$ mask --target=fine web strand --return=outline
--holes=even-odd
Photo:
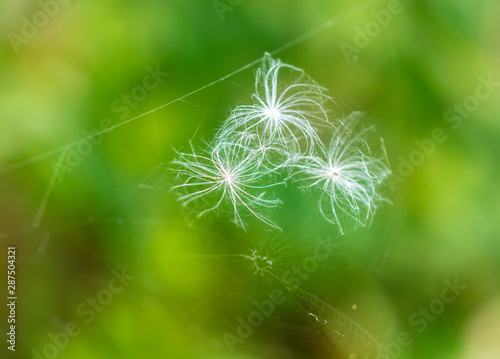
[[[358,323],[343,313],[311,293],[283,280],[272,273],[270,274],[285,287],[299,307],[313,324],[334,356],[340,350],[343,357],[356,357],[359,355],[370,358],[388,358],[388,355],[381,343],[371,334]],[[335,346],[337,350],[333,350],[333,346]]]
[[[54,187],[56,179],[60,170],[63,161],[67,153],[67,148],[62,153],[54,168],[48,187],[44,195],[33,220],[32,225],[35,228],[39,228],[42,218],[45,212],[48,201]]]
[[[212,82],[171,101],[164,104],[156,108],[102,130],[74,141],[70,143],[30,157],[26,159],[8,165],[0,170],[0,176],[4,175],[19,169],[27,165],[44,159],[61,152],[66,148],[76,146],[93,138],[112,131],[155,112],[168,106],[181,101],[214,85],[224,81],[252,67],[261,63],[261,57],[226,75]],[[372,4],[377,1],[372,0],[356,6],[341,15],[327,21],[313,29],[299,36],[278,48],[270,52],[271,55],[276,55],[313,37],[363,11]]]

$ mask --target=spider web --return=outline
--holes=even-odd
[[[104,130],[82,138],[65,145],[12,164],[0,170],[0,175],[5,175],[39,161],[56,156],[58,165],[62,162],[68,150],[95,137],[135,123],[139,119],[152,120],[154,127],[154,140],[157,144],[159,163],[136,184],[121,193],[113,200],[89,215],[86,220],[98,231],[105,233],[108,227],[113,226],[122,231],[139,231],[145,239],[167,226],[187,227],[196,233],[204,251],[200,253],[178,253],[158,256],[179,261],[202,260],[210,261],[218,273],[230,273],[224,278],[240,284],[231,287],[230,291],[224,290],[213,297],[222,303],[236,302],[244,298],[251,300],[254,296],[241,293],[241,288],[254,281],[264,282],[274,287],[278,284],[286,289],[295,307],[303,316],[324,344],[329,356],[339,358],[374,358],[384,353],[382,346],[367,330],[333,306],[304,288],[298,287],[280,277],[287,267],[307,259],[314,259],[311,253],[324,243],[310,240],[315,237],[328,237],[329,225],[317,223],[318,211],[310,201],[293,194],[284,199],[285,203],[294,203],[299,205],[282,208],[283,227],[289,229],[277,238],[276,233],[253,222],[248,234],[241,234],[239,229],[230,229],[246,240],[247,245],[228,245],[227,236],[217,234],[222,219],[205,220],[201,225],[190,223],[190,212],[179,207],[169,190],[173,184],[173,175],[166,169],[168,161],[172,158],[172,152],[165,151],[158,128],[161,110],[172,106],[188,107],[197,115],[198,121],[190,140],[198,140],[200,132],[208,133],[215,119],[228,114],[224,109],[213,109],[198,103],[204,103],[195,96],[218,84],[247,88],[251,88],[248,82],[237,77],[261,63],[257,59],[226,75],[181,97]],[[313,37],[365,8],[369,2],[325,23],[269,53],[276,55]],[[56,180],[60,166],[54,166],[49,183],[34,217],[32,226],[37,229],[43,226],[44,213],[50,205],[51,193],[58,188]],[[50,239],[50,231],[45,230],[37,251],[44,252]],[[303,212],[315,213],[302,223],[293,223]],[[227,315],[225,322],[228,328],[234,324],[233,315]],[[123,213],[119,210],[130,200],[134,204],[126,206],[129,213]],[[215,245],[207,240],[201,241],[203,235],[223,245]],[[145,288],[155,288],[156,283],[144,281]],[[220,344],[215,340],[214,348],[220,348]],[[326,262],[325,269],[332,261],[333,257]],[[272,261],[272,265],[266,266],[267,261]],[[241,310],[246,311],[248,307],[242,306]],[[143,206],[137,205],[139,201]]]
[[[215,315],[220,322],[223,317],[224,328],[216,328],[222,333],[228,330],[234,330],[234,318],[250,312],[252,299],[261,298],[267,293],[261,287],[263,282],[268,288],[283,287],[290,299],[290,304],[302,314],[303,320],[299,326],[313,328],[318,344],[329,358],[383,358],[387,357],[382,345],[369,331],[331,304],[335,303],[349,309],[345,301],[339,298],[331,303],[312,293],[316,291],[329,292],[314,282],[306,289],[296,286],[280,276],[295,264],[316,258],[313,253],[329,237],[333,226],[319,219],[319,212],[309,198],[299,198],[290,193],[283,203],[299,202],[297,207],[290,209],[285,205],[281,212],[285,231],[281,235],[259,223],[252,222],[248,233],[228,222],[226,217],[193,221],[190,211],[175,203],[175,198],[169,190],[173,184],[172,174],[160,162],[141,182],[87,219],[95,225],[114,225],[128,232],[132,228],[142,228],[145,241],[166,226],[185,227],[197,234],[197,240],[202,243],[203,250],[199,253],[182,253],[159,256],[168,261],[184,261],[181,267],[194,260],[209,261],[212,275],[223,278],[220,291],[211,293],[212,301],[218,303],[227,303],[224,310]],[[153,212],[150,216],[115,217],[114,208],[127,201],[137,202],[134,196],[151,197]],[[324,268],[315,273],[316,280],[330,271],[343,271],[334,263],[340,251],[331,255]],[[212,347],[222,352],[228,351],[221,339],[211,338]],[[230,228],[231,236],[238,237],[239,245],[229,241],[221,227]],[[370,264],[362,269],[370,272],[370,266],[379,266],[377,255],[372,255]],[[204,324],[197,320],[197,326],[206,325],[212,319],[206,318]],[[335,239],[339,242],[350,241],[348,236]],[[306,212],[307,220],[294,223],[296,219],[303,218]],[[178,309],[183,305],[171,304]],[[362,290],[358,285],[355,290]]]

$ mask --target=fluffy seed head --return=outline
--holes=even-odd
[[[339,225],[340,232],[344,234],[343,221],[350,218],[354,220],[354,224],[365,225],[369,223],[376,210],[378,202],[382,199],[380,192],[381,185],[390,173],[386,163],[372,152],[366,138],[374,128],[370,127],[356,133],[349,127],[345,127],[333,136],[328,147],[321,147],[317,155],[299,157],[294,166],[297,170],[297,176],[304,187],[319,190],[319,210],[326,220]],[[355,127],[358,119],[354,121],[346,121],[349,125]],[[353,113],[350,117],[359,117],[359,113]]]
[[[317,132],[319,129],[331,127],[328,121],[327,112],[324,108],[325,103],[331,100],[326,93],[325,89],[319,86],[300,69],[283,63],[279,60],[272,59],[267,53],[264,57],[262,67],[257,71],[253,105],[243,105],[236,107],[217,134],[219,138],[229,138],[235,133],[246,132],[256,136],[259,142],[273,146],[283,146],[288,152],[305,153],[312,153],[316,145],[320,140]]]
[[[271,177],[275,169],[267,167],[263,162],[264,152],[255,150],[240,143],[233,143],[219,142],[207,150],[196,153],[193,148],[192,153],[178,153],[178,158],[172,162],[179,179],[182,183],[172,188],[182,191],[182,195],[178,199],[185,206],[194,205],[199,212],[197,216],[201,217],[207,213],[223,208],[232,212],[236,224],[245,227],[243,217],[247,214],[251,214],[270,226],[279,229],[279,227],[269,220],[263,212],[278,205],[280,201],[271,197],[270,188],[281,184],[275,182]]]

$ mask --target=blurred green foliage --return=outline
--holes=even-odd
[[[5,0],[0,7],[0,119],[1,123],[0,164],[6,171],[0,177],[0,232],[9,236],[0,243],[4,259],[7,242],[18,247],[18,355],[29,358],[52,342],[48,335],[60,331],[64,322],[75,322],[82,331],[57,352],[57,357],[78,358],[328,358],[337,344],[332,333],[323,329],[294,294],[230,354],[222,336],[226,331],[235,334],[239,317],[246,317],[254,310],[254,300],[264,301],[275,288],[287,292],[282,282],[269,275],[254,275],[254,263],[247,258],[230,254],[248,254],[255,248],[275,259],[277,274],[313,255],[318,240],[333,239],[339,250],[301,284],[301,288],[348,315],[381,342],[392,343],[403,330],[411,334],[412,344],[404,348],[398,358],[498,358],[500,327],[500,197],[498,156],[500,152],[500,106],[498,85],[485,100],[472,101],[481,78],[500,80],[499,23],[500,3],[492,0],[400,1],[401,10],[390,18],[357,54],[356,59],[346,57],[340,44],[355,45],[356,35],[389,6],[387,1],[244,1],[221,14],[210,0],[48,2],[53,5],[45,23],[40,2]],[[381,207],[372,225],[340,237],[336,228],[325,226],[299,194],[293,192],[281,217],[288,224],[280,234],[252,222],[247,233],[222,218],[203,219],[188,227],[183,211],[168,190],[174,178],[164,166],[174,158],[173,148],[186,149],[190,140],[202,146],[236,105],[249,99],[253,88],[254,65],[230,77],[222,78],[278,48],[277,58],[304,69],[345,107],[363,111],[384,138],[394,174],[403,180],[388,187],[385,196],[391,203]],[[104,134],[102,141],[59,177],[53,173],[61,151],[35,157],[81,139],[107,119],[114,125],[141,116]],[[419,334],[409,317],[441,296],[445,281],[456,279],[468,288]],[[107,287],[117,265],[136,277],[87,323],[77,308]],[[420,142],[431,139],[436,127],[443,130],[447,138],[417,164],[411,162]],[[157,87],[139,96],[149,67],[169,74]],[[446,113],[465,102],[470,109],[456,121],[446,120]],[[356,345],[356,335],[346,338],[359,356],[337,353],[340,358],[362,357],[365,349]],[[32,225],[47,193],[48,200],[39,225]],[[401,175],[404,160],[414,167],[409,176]],[[164,188],[166,193],[138,187],[139,183]],[[25,20],[42,24],[30,30]],[[7,311],[2,309],[1,329]]]

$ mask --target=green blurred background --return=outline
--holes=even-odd
[[[401,358],[500,358],[500,165],[500,94],[494,84],[481,101],[473,98],[482,78],[500,81],[500,2],[492,0],[401,1],[385,25],[368,25],[391,6],[387,1],[360,2],[316,0],[168,1],[5,1],[0,6],[0,124],[0,226],[2,259],[9,244],[17,246],[17,353],[7,352],[4,339],[1,350],[7,357],[34,358],[33,350],[52,358],[374,358],[373,351],[362,343],[362,335],[347,330],[330,317],[328,326],[314,317],[329,305],[346,314]],[[363,111],[384,138],[394,174],[402,180],[392,180],[383,195],[392,202],[379,209],[372,225],[339,237],[337,228],[323,225],[299,193],[291,193],[279,218],[284,225],[282,234],[252,222],[247,233],[223,218],[206,218],[191,225],[168,189],[175,179],[167,169],[176,149],[186,149],[189,140],[201,146],[236,105],[250,99],[257,62],[266,50],[305,71],[347,107]],[[319,241],[334,241],[336,249],[299,287],[315,297],[290,293],[276,277],[313,255]],[[228,349],[223,333],[236,334],[239,317],[245,318],[277,288],[288,296],[248,338]],[[245,256],[254,251],[274,259],[273,275],[255,273],[255,263]],[[417,160],[418,143],[429,141],[435,129],[442,129],[447,139]],[[439,304],[446,280],[468,287],[452,303]],[[354,58],[345,56],[341,44],[354,45],[358,30],[367,31],[373,31]],[[107,296],[110,282],[123,267],[130,279],[120,292]],[[80,139],[105,125],[112,126],[135,119],[95,138],[96,146]],[[417,325],[410,318],[429,306],[439,312]],[[470,111],[446,121],[446,113],[466,101]],[[397,354],[394,343],[405,331],[412,341]],[[74,337],[57,336],[69,323],[75,325]],[[87,297],[97,297],[99,305],[89,315]],[[7,311],[2,305],[0,327],[5,334]],[[64,167],[54,176],[54,166],[61,157]],[[156,82],[146,76],[153,70],[161,71]],[[2,299],[6,291],[5,275],[1,275]],[[401,164],[413,161],[413,172]]]

